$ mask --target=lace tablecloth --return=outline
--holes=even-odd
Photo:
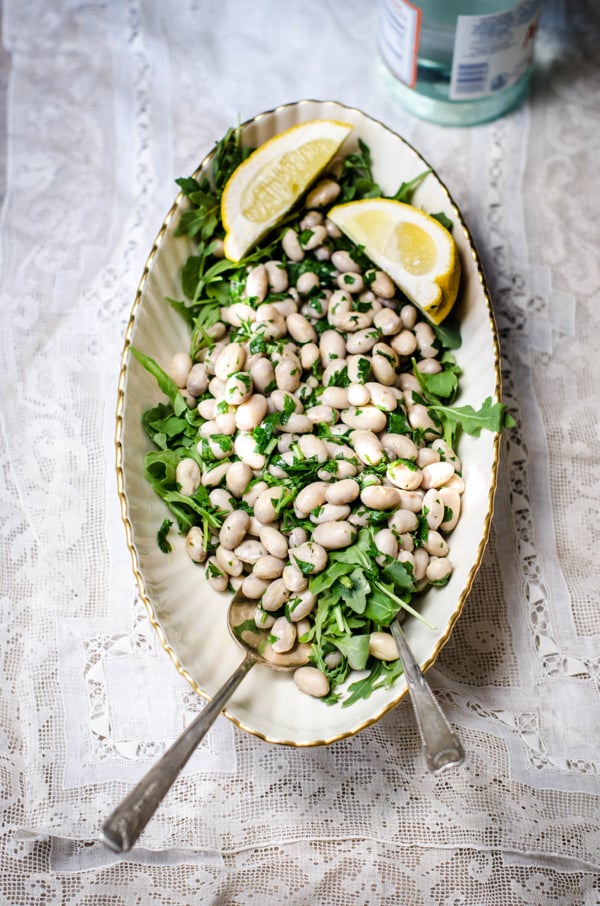
[[[494,123],[466,129],[442,128],[413,119],[398,106],[393,84],[376,53],[377,6],[365,0],[237,3],[232,0],[132,0],[93,4],[69,0],[4,0],[2,57],[2,296],[0,339],[2,460],[0,731],[1,798],[0,902],[10,904],[332,904],[444,904],[448,906],[580,906],[600,903],[600,601],[598,512],[600,493],[600,287],[598,205],[600,130],[599,18],[589,2],[549,3],[538,43],[540,62],[527,105]],[[361,108],[406,137],[436,169],[463,210],[486,267],[501,337],[505,399],[517,424],[504,438],[492,536],[467,606],[429,678],[469,752],[463,768],[435,779],[426,772],[409,701],[354,738],[311,751],[270,746],[219,719],[134,850],[120,858],[98,842],[100,822],[202,705],[157,643],[135,589],[117,503],[113,443],[117,374],[125,325],[149,247],[176,191],[175,177],[189,174],[230,124],[302,96],[333,99]]]

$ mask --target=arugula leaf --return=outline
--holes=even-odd
[[[432,171],[428,169],[407,182],[403,182],[395,194],[389,197],[393,199],[406,204],[412,204],[412,198],[415,191],[425,178]]]
[[[369,642],[370,634],[365,634],[347,635],[332,639],[333,643],[347,658],[350,667],[355,670],[364,670],[369,657]]]
[[[495,432],[500,432],[505,428],[513,427],[515,423],[513,418],[509,415],[505,403],[492,403],[492,398],[487,396],[479,410],[475,410],[472,406],[454,407],[438,404],[429,404],[429,409],[439,416],[444,425],[444,437],[451,446],[453,446],[459,429],[472,436],[478,437],[483,429]]]
[[[167,537],[169,530],[174,523],[165,517],[157,533],[157,543],[160,550],[164,553],[171,553],[172,547]]]
[[[435,219],[446,229],[451,233],[453,229],[453,221],[443,212],[438,212],[430,215],[433,219]]]
[[[171,401],[175,415],[180,415],[188,410],[187,403],[180,390],[173,379],[158,365],[155,360],[140,351],[131,345],[130,350],[132,354],[140,363],[156,380],[161,391],[166,394]]]

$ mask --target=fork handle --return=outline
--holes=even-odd
[[[249,652],[207,705],[156,763],[144,776],[103,824],[101,836],[103,843],[116,852],[126,852],[132,847],[194,751],[225,706],[231,696],[256,661],[255,657]]]
[[[398,621],[394,620],[390,626],[399,651],[423,747],[427,765],[430,771],[434,773],[459,765],[464,761],[465,755],[462,744],[450,726],[437,701],[415,658]]]

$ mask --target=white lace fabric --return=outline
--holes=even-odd
[[[600,903],[600,643],[598,545],[600,410],[597,357],[600,346],[600,269],[597,200],[600,152],[598,14],[587,4],[550,5],[538,41],[541,61],[526,106],[493,123],[469,129],[444,128],[414,120],[400,108],[376,50],[377,7],[363,2],[286,4],[261,0],[244,16],[234,0],[188,0],[168,5],[152,0],[105,4],[4,0],[1,69],[6,114],[1,144],[7,171],[1,226],[0,423],[2,438],[0,613],[2,629],[0,701],[0,901],[10,904],[208,903],[441,904],[468,906],[579,906]],[[468,750],[464,767],[436,779],[427,773],[409,701],[357,736],[325,748],[299,750],[267,745],[219,718],[131,854],[118,858],[98,842],[100,822],[202,705],[159,646],[136,591],[117,503],[113,442],[118,366],[125,327],[148,250],[176,191],[174,178],[189,174],[232,123],[301,97],[330,98],[359,107],[405,136],[437,170],[463,211],[485,265],[500,333],[505,400],[517,425],[504,436],[492,535],[467,606],[428,678]]]

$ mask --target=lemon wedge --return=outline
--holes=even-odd
[[[315,178],[324,170],[353,128],[348,124],[331,120],[311,120],[294,126],[276,135],[257,148],[233,173],[224,187],[221,204],[222,219],[225,230],[224,251],[229,260],[238,261],[286,214]]]
[[[438,221],[417,208],[391,199],[375,198],[346,203],[332,208],[327,215],[353,242],[364,247],[364,251],[371,260],[388,274],[405,295],[423,311],[431,321],[438,325],[448,315],[457,297],[461,271],[460,262],[453,236]]]

